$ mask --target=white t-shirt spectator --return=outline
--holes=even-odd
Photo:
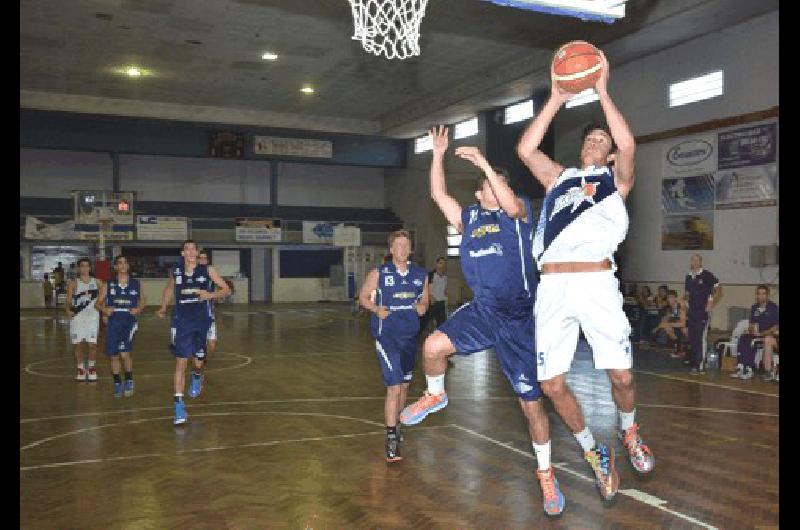
[[[431,283],[431,294],[434,301],[447,301],[446,289],[447,281],[447,275],[441,275],[437,272],[434,272]]]

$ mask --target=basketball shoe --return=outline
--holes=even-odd
[[[198,397],[201,393],[203,378],[203,374],[196,374],[192,371],[189,392],[189,397],[194,398]]]
[[[559,515],[563,512],[565,505],[565,499],[560,489],[558,481],[554,476],[554,471],[552,465],[546,470],[535,470],[543,493],[543,509],[548,516],[555,516]]]
[[[598,443],[595,447],[585,453],[584,457],[590,465],[595,473],[596,479],[596,484],[603,500],[608,504],[612,503],[615,499],[619,486],[619,476],[615,467],[614,449],[604,444]]]
[[[184,402],[182,400],[174,402],[174,424],[177,425],[185,423],[187,420],[188,416]]]
[[[133,396],[134,392],[134,383],[133,379],[129,379],[125,381],[124,388],[124,395],[125,397],[129,397]]]
[[[393,462],[397,462],[402,460],[402,456],[400,455],[399,444],[399,440],[397,436],[393,434],[387,434],[385,447],[386,451],[386,461],[390,463]]]
[[[121,381],[120,383],[115,382],[114,385],[114,397],[122,397],[123,393],[123,389]]]
[[[419,423],[429,414],[441,410],[447,406],[448,400],[446,392],[438,395],[433,395],[425,391],[422,397],[412,404],[404,408],[400,415],[400,421],[405,425],[414,425]]]
[[[98,380],[97,372],[95,367],[93,366],[88,368],[87,373],[87,380],[93,382]]]
[[[655,464],[655,459],[650,449],[642,440],[638,433],[639,425],[635,423],[625,431],[620,431],[619,436],[624,447],[628,450],[631,464],[637,473],[644,475],[653,471]]]
[[[87,379],[87,371],[82,367],[77,367],[76,375],[75,380],[78,381],[86,381]]]

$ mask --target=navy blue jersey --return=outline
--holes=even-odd
[[[693,313],[704,312],[710,296],[713,294],[714,286],[720,282],[715,275],[707,270],[702,270],[696,274],[687,274],[685,280],[685,291],[688,297],[688,310]]]
[[[512,218],[502,209],[488,210],[475,203],[462,210],[463,233],[460,248],[460,258],[463,275],[468,285],[478,300],[493,307],[522,306],[532,306],[538,281],[535,271],[532,253],[532,210],[530,201],[525,197],[521,197],[526,209],[527,221]]]
[[[777,304],[768,300],[763,308],[757,303],[751,307],[750,320],[751,323],[757,323],[759,326],[759,332],[762,332],[774,326],[779,324],[779,310]]]
[[[211,300],[202,300],[198,295],[200,290],[210,291],[213,283],[208,274],[208,269],[206,265],[197,264],[191,274],[186,273],[184,260],[180,260],[172,270],[175,286],[175,310],[174,315],[175,319],[211,320]]]
[[[398,271],[393,261],[378,267],[379,276],[375,302],[378,306],[388,307],[390,314],[384,321],[380,319],[373,313],[371,320],[371,329],[374,336],[378,337],[386,333],[403,337],[415,337],[419,330],[419,316],[413,306],[422,296],[427,273],[423,268],[409,261],[407,273],[402,274]]]
[[[123,320],[125,321],[136,320],[134,316],[130,314],[130,310],[139,306],[141,294],[140,285],[138,280],[133,278],[129,278],[126,285],[121,285],[118,279],[109,280],[107,287],[107,291],[105,303],[106,307],[113,309],[114,311],[110,318],[110,323],[115,320]]]

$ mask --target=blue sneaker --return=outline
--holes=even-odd
[[[183,401],[179,401],[174,403],[174,424],[176,425],[186,423],[188,416],[185,405]]]
[[[620,483],[619,476],[615,467],[615,460],[614,449],[604,444],[598,443],[594,449],[586,452],[584,457],[590,464],[596,476],[596,484],[601,496],[606,504],[611,504],[615,499]]]
[[[130,379],[125,381],[124,390],[124,396],[127,397],[131,397],[134,393],[134,383],[133,379]]]
[[[558,481],[554,476],[554,471],[552,466],[547,470],[543,471],[537,469],[536,473],[542,489],[543,495],[543,506],[545,513],[549,516],[558,516],[563,512],[565,505],[565,498],[560,490]]]
[[[201,392],[203,379],[203,374],[197,375],[192,372],[189,392],[189,398],[195,398],[199,396]]]
[[[123,396],[123,390],[122,383],[119,383],[115,382],[114,385],[114,397],[118,398]]]
[[[400,415],[400,422],[405,425],[415,425],[419,423],[429,414],[441,410],[447,406],[448,400],[446,392],[438,395],[433,395],[425,391],[422,397],[414,403],[404,408]]]

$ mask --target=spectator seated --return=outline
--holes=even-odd
[[[656,343],[663,347],[673,348],[674,352],[670,355],[675,358],[685,356],[686,348],[688,344],[688,331],[686,325],[686,308],[678,299],[677,291],[669,290],[667,296],[668,304],[664,311],[660,322],[657,327],[652,330]]]
[[[773,380],[773,354],[777,348],[778,326],[778,306],[769,300],[769,288],[765,285],[759,285],[756,289],[756,303],[752,306],[746,332],[740,335],[737,342],[738,365],[735,371],[729,375],[733,378],[738,378],[747,380],[754,378],[758,362],[756,356],[760,345],[764,363],[764,373],[762,378],[768,381]]]

